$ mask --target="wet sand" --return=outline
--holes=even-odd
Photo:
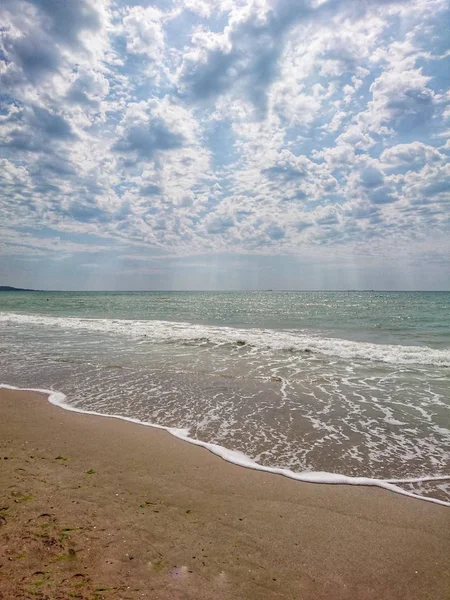
[[[279,476],[237,467],[200,448],[175,439],[166,432],[113,419],[71,413],[47,403],[45,395],[0,389],[0,598],[4,600],[36,598],[47,599],[262,599],[335,600],[423,599],[438,600],[450,597],[450,509],[374,488],[305,484]]]

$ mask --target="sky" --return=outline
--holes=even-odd
[[[448,0],[289,0],[1,0],[0,13],[0,285],[68,290],[223,289],[450,289],[450,84],[450,5]]]

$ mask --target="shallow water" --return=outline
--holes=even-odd
[[[317,292],[193,293],[4,293],[0,295],[0,380],[13,385],[61,389],[70,405],[79,409],[124,416],[189,431],[190,437],[243,452],[261,465],[286,468],[295,472],[320,471],[381,479],[405,479],[450,475],[450,293],[321,293]],[[450,501],[450,481],[402,483],[404,490]]]

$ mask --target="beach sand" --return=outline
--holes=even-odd
[[[448,508],[373,488],[307,484],[231,465],[206,450],[173,438],[166,432],[113,419],[71,413],[50,404],[42,394],[0,389],[0,599],[56,599],[260,599],[443,600],[450,597],[450,513]]]

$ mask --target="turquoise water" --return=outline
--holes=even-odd
[[[118,319],[185,321],[201,324],[282,329],[314,329],[351,339],[390,343],[421,345],[446,348],[450,346],[450,292],[212,292],[92,292],[86,293],[54,292],[22,293],[3,293],[0,297],[0,311],[8,311],[55,316]]]
[[[421,478],[450,475],[450,292],[228,292],[63,293],[59,292],[19,293],[0,293],[0,381],[19,386],[52,388],[64,392],[74,407],[187,429],[194,438],[243,452],[262,465],[288,468],[296,472],[321,471],[379,478]],[[450,490],[446,481],[432,482],[404,483],[407,490],[438,498],[450,498]]]

